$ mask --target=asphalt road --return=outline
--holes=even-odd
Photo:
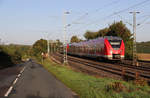
[[[0,70],[0,98],[3,98],[4,95],[12,84],[12,83],[16,78],[18,74],[19,74],[21,70],[24,66],[26,63],[21,63],[23,64],[19,64],[15,66],[10,67],[3,69]]]
[[[64,84],[59,81],[51,74],[45,69],[40,65],[32,61],[28,61],[28,63],[26,63],[25,68],[23,72],[14,86],[11,92],[8,97],[9,98],[76,98],[77,96],[72,95],[72,91],[65,86]]]

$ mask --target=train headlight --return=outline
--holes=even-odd
[[[114,51],[110,50],[110,54],[114,53],[112,52]]]

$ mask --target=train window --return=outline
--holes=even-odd
[[[110,45],[111,43],[112,48],[116,49],[120,48],[121,44],[121,40],[109,40]]]
[[[98,53],[98,48],[96,48],[96,53]]]
[[[92,49],[92,53],[96,52],[95,51],[94,46]]]
[[[92,48],[92,53],[94,53],[94,48]]]
[[[97,48],[97,53],[100,53],[100,48]]]
[[[82,52],[84,52],[84,47],[82,45]]]

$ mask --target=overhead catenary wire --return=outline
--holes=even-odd
[[[140,18],[145,17],[142,21],[137,24],[138,28],[136,29],[141,29],[142,28],[144,24],[148,24],[147,21],[149,18],[150,20],[150,15],[145,15]]]
[[[143,15],[145,16],[141,16],[140,18],[144,18],[143,20],[137,24],[138,29],[140,26],[140,29],[142,25],[146,23],[145,22],[150,18],[150,15]],[[125,22],[131,26],[132,24],[130,22],[126,21],[126,19],[123,19],[120,15],[116,15],[118,16],[123,20],[125,20]],[[147,17],[145,18],[143,17]]]
[[[140,6],[150,1],[150,0],[144,0],[144,1],[137,3],[127,8],[121,10],[117,12],[115,12],[109,15],[102,18],[101,19],[103,19],[103,20],[118,14],[121,13],[122,13],[129,10],[138,6]],[[98,19],[96,20],[91,22],[84,25],[83,25],[74,31],[77,31],[84,27],[88,25],[92,25],[96,23],[95,22],[99,21],[100,19]]]
[[[150,0],[143,0],[145,1],[140,2],[129,7],[119,11],[114,14],[117,14],[127,11],[140,5],[140,6],[148,2],[149,1],[150,1]],[[113,14],[112,13],[112,15],[113,15]]]
[[[95,10],[88,12],[85,13],[75,20],[70,23],[71,24],[76,24],[76,21],[79,21],[86,18],[86,16],[88,16],[92,15],[97,12],[103,9],[105,9],[106,6],[116,4],[120,1],[119,0],[115,0],[111,2],[102,6],[99,8],[98,8]]]
[[[150,15],[144,19],[142,19],[144,20],[139,23],[141,25],[145,23],[149,18],[150,20]]]
[[[118,17],[121,18],[122,22],[124,19],[125,23],[126,23],[130,25],[131,27],[132,23],[128,22],[127,19],[123,18],[121,15],[117,14]]]
[[[97,9],[90,12],[87,12],[85,13],[81,16],[75,20],[68,24],[72,24],[70,25],[75,24],[84,24],[82,23],[76,22],[86,18],[86,16],[88,16],[92,15],[97,12],[101,10],[105,9],[106,5],[107,6],[116,4],[120,1],[122,0],[115,0],[113,1],[108,3],[104,5],[99,8],[97,8]],[[69,36],[74,34],[70,33]]]

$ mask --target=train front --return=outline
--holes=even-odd
[[[123,41],[120,37],[116,37],[108,36],[110,37],[106,37],[104,41],[105,47],[105,55],[107,59],[114,60],[119,60],[124,59],[125,50],[125,46]]]

